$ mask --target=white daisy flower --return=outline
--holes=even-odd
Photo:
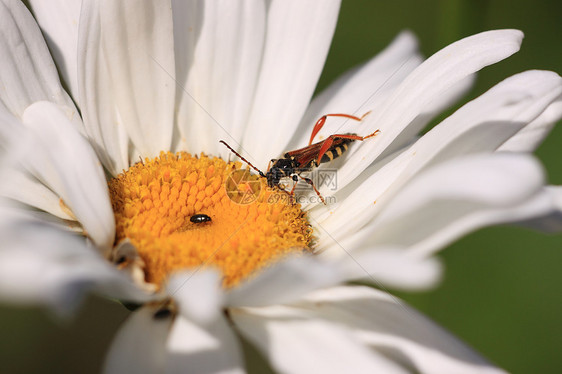
[[[442,269],[434,253],[467,232],[496,223],[515,222],[560,229],[561,188],[545,186],[542,168],[530,154],[562,115],[562,78],[549,71],[528,71],[507,79],[467,104],[420,138],[417,134],[433,117],[465,92],[477,71],[517,52],[524,34],[513,29],[485,32],[456,42],[424,61],[419,54],[415,37],[406,31],[379,55],[345,75],[310,102],[335,28],[340,1],[93,1],[29,1],[52,52],[52,58],[34,19],[19,0],[1,0],[0,139],[2,143],[0,229],[0,298],[11,302],[44,304],[61,314],[70,313],[86,290],[140,306],[118,333],[106,359],[105,372],[245,372],[240,335],[256,347],[277,372],[297,372],[502,372],[455,338],[386,292],[345,282],[364,278],[384,288],[422,289],[435,285]],[[314,121],[326,113],[368,114],[361,122],[331,117],[316,137],[319,141],[335,133],[368,135],[380,129],[378,136],[349,145],[349,151],[327,166],[337,167],[337,190],[318,186],[332,204],[271,202],[269,198],[287,197],[277,186],[265,189],[263,177],[250,177],[244,185],[258,200],[244,205],[225,189],[244,164],[224,161],[234,157],[218,140],[224,139],[263,171],[271,158],[307,145]],[[69,93],[60,84],[57,68]]]

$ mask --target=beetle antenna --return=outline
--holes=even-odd
[[[233,153],[243,161],[251,167],[256,171],[258,172],[260,176],[266,178],[266,175],[260,170],[242,156],[226,143],[225,141],[221,140],[220,139],[220,143],[222,143]]]

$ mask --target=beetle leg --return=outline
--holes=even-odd
[[[354,116],[353,115],[337,113],[333,114],[327,114],[319,118],[316,123],[311,134],[311,136],[308,145],[311,145],[315,137],[324,125],[326,121],[327,117],[342,117],[350,119],[357,121],[360,121],[367,116],[370,112],[371,111],[368,111],[360,117]]]
[[[324,205],[327,205],[324,199],[318,190],[315,186],[313,182],[310,178],[304,177],[303,177],[299,175],[300,178],[302,179],[312,187]]]

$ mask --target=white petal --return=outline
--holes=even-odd
[[[57,217],[67,220],[76,220],[61,206],[60,197],[39,180],[22,169],[21,164],[14,165],[3,165],[0,175],[1,180],[10,182],[0,184],[0,195],[38,209],[49,213]]]
[[[343,276],[336,265],[318,260],[311,256],[298,256],[276,263],[245,283],[229,291],[226,295],[225,305],[232,306],[261,306],[289,302],[299,299],[304,294],[316,289],[337,284],[341,281]]]
[[[86,291],[95,291],[107,297],[133,301],[145,301],[152,298],[136,288],[133,283],[115,269],[92,248],[88,247],[86,241],[26,213],[22,211],[0,207],[0,235],[2,239],[0,246],[0,298],[8,302],[47,306],[61,316],[67,316],[77,307]]]
[[[366,63],[347,72],[312,100],[295,133],[295,137],[290,144],[287,149],[296,149],[306,145],[309,140],[312,128],[318,118],[329,113],[345,113],[360,116],[369,110],[376,111],[381,104],[403,79],[407,76],[423,61],[418,49],[418,43],[416,37],[408,31],[400,33],[387,48]],[[340,133],[361,133],[361,123],[341,118],[330,118],[319,133],[316,140],[324,139],[331,134]]]
[[[181,137],[176,145],[178,150],[185,150],[197,154],[203,151],[208,154],[228,156],[228,150],[217,141],[223,139],[236,147],[240,143],[254,96],[263,51],[266,11],[264,1],[215,1],[211,2],[175,0],[172,4],[173,8],[176,63],[177,94],[176,99],[178,111],[177,121]]]
[[[428,200],[439,199],[446,200],[467,199],[486,204],[493,204],[499,206],[509,206],[531,196],[539,189],[542,184],[544,176],[540,164],[532,157],[520,154],[501,154],[497,154],[473,156],[454,160],[441,164],[420,174],[410,183],[394,198],[391,206],[387,206],[382,214],[377,218],[378,222],[383,222],[396,219],[397,217],[427,204]]]
[[[114,219],[109,199],[107,186],[103,170],[89,144],[75,129],[56,105],[48,102],[39,102],[29,107],[25,112],[23,120],[30,132],[29,142],[23,142],[20,156],[21,162],[43,182],[59,195],[81,223],[94,242],[104,250],[108,250],[113,244],[115,232]]]
[[[56,62],[59,70],[73,97],[78,99],[77,74],[77,55],[78,33],[78,26],[80,15],[81,1],[69,0],[56,0],[47,2],[42,0],[29,0],[30,6],[33,13],[42,30],[46,40],[50,48],[51,54]]]
[[[427,104],[414,120],[409,124],[395,141],[381,154],[380,158],[383,158],[403,148],[417,139],[421,131],[438,115],[458,101],[464,95],[471,89],[476,79],[476,72],[454,83],[454,85],[440,94]]]
[[[172,275],[166,287],[167,293],[177,302],[180,312],[184,317],[203,325],[208,325],[216,321],[222,311],[221,311],[223,296],[221,285],[221,274],[217,271],[201,269],[190,273],[183,272]]]
[[[80,302],[85,284],[81,284],[82,279],[74,273],[64,272],[71,269],[64,266],[64,261],[90,272],[95,266],[88,268],[86,263],[79,259],[68,256],[58,256],[62,251],[75,248],[77,252],[86,251],[85,243],[68,234],[53,228],[49,231],[47,227],[37,228],[29,224],[25,228],[17,227],[4,221],[13,217],[6,217],[6,213],[2,210],[0,220],[0,232],[2,236],[2,243],[0,247],[0,298],[5,302],[27,305],[46,305],[62,316],[70,313]],[[32,251],[39,246],[42,251]]]
[[[340,4],[340,0],[327,0],[320,2],[312,0],[273,0],[268,7],[266,38],[258,84],[253,105],[241,149],[248,149],[248,156],[261,162],[258,166],[264,167],[270,158],[278,156],[285,149],[290,137],[286,134],[293,134],[309,102],[322,69],[336,24],[337,16]]]
[[[301,309],[288,307],[277,306],[264,308],[233,309],[230,315],[236,326],[268,359],[273,368],[278,372],[291,373],[407,373],[406,369],[394,363],[383,355],[369,349],[360,343],[358,339],[352,336],[350,332],[336,325],[318,319]]]
[[[336,193],[335,197],[344,201],[329,210],[324,208],[312,213],[327,231],[336,233],[336,239],[344,237],[352,230],[357,230],[357,226],[368,222],[381,211],[384,199],[388,200],[417,173],[424,168],[464,155],[483,152],[493,152],[530,122],[543,113],[562,91],[562,79],[555,73],[543,71],[529,71],[509,78],[500,83],[481,96],[465,105],[430,131],[400,155],[377,170],[357,188]]]
[[[381,111],[374,113],[365,118],[362,128],[367,134],[377,129],[381,130],[380,134],[371,141],[361,142],[360,147],[356,146],[354,157],[344,164],[339,171],[338,178],[340,185],[344,186],[358,175],[374,160],[395,142],[403,144],[409,140],[402,138],[402,134],[411,135],[407,128],[416,118],[420,113],[424,113],[424,108],[434,102],[437,98],[463,79],[484,67],[499,61],[516,52],[519,48],[523,35],[519,30],[500,30],[481,33],[461,40],[441,50],[427,60],[409,75],[388,99]]]
[[[543,114],[530,123],[521,130],[498,149],[502,151],[523,152],[532,152],[538,147],[553,128],[555,123],[562,118],[562,95],[546,109]]]
[[[165,2],[149,2],[136,0],[120,1],[106,0],[99,4],[102,49],[104,49],[113,91],[120,116],[134,144],[140,151],[142,156],[157,156],[160,151],[169,149],[171,144],[175,93],[173,39],[173,26],[170,5]]]
[[[503,370],[494,367],[479,355],[450,334],[425,317],[392,296],[368,287],[340,287],[319,291],[308,297],[298,306],[317,314],[319,318],[335,323],[349,330],[365,344],[383,351],[392,358],[417,372],[426,373],[503,373]]]
[[[179,315],[174,320],[170,316],[158,317],[159,306],[151,307],[147,306],[132,314],[118,333],[113,342],[106,360],[104,373],[113,373],[133,372],[138,373],[224,373],[243,373],[244,369],[241,352],[236,338],[223,317],[206,330]]]
[[[360,279],[371,283],[379,287],[391,287],[395,289],[414,290],[423,290],[433,288],[441,279],[443,269],[440,261],[436,257],[423,258],[419,258],[399,249],[385,249],[377,247],[369,250],[356,250],[348,252],[345,256],[340,256],[336,261],[349,280],[356,280]]]
[[[491,152],[497,150],[506,141],[530,122],[534,120],[546,110],[552,102],[556,100],[562,92],[562,78],[555,73],[546,71],[528,71],[508,78],[491,89],[481,96],[465,105],[421,138],[409,151],[416,154],[413,161],[401,178],[401,183],[421,169],[459,156],[483,152]]]
[[[0,196],[23,203],[65,219],[73,219],[61,209],[60,199],[57,195],[24,169],[18,159],[10,156],[10,151],[21,142],[25,132],[21,123],[15,116],[2,106],[0,102],[0,133],[0,148],[3,148],[2,157],[0,164],[0,180],[5,181],[5,183],[0,184]]]
[[[433,232],[429,229],[422,241],[417,243],[408,249],[414,256],[424,256],[441,249],[455,240],[467,234],[483,227],[501,224],[526,222],[533,221],[533,227],[543,230],[560,231],[562,228],[562,218],[559,207],[557,212],[553,206],[554,204],[551,196],[547,193],[545,189],[541,189],[535,196],[531,197],[524,201],[509,208],[501,207],[478,211],[469,214],[465,212],[457,214],[457,217],[450,217],[447,221],[447,227]]]
[[[21,117],[25,109],[35,101],[46,100],[68,107],[70,111],[75,111],[73,103],[61,86],[56,69],[40,31],[32,16],[21,1],[13,0],[1,0],[0,5],[0,17],[2,21],[0,25],[0,55],[3,56],[0,72],[0,81],[2,88],[0,92],[0,101],[4,103],[7,109],[17,117]]]
[[[365,242],[367,247],[407,247],[418,256],[424,256],[436,250],[465,233],[488,224],[520,220],[546,214],[553,210],[553,203],[542,193],[543,173],[540,164],[531,157],[519,154],[502,154],[498,154],[460,159],[445,163],[420,174],[392,199],[375,221],[362,230],[368,237]]]
[[[232,374],[245,372],[242,354],[238,340],[223,316],[219,318],[211,325],[204,328],[179,315],[174,322],[167,344],[168,354],[166,361],[166,373],[203,373],[208,374],[217,373]]]
[[[159,318],[154,316],[158,311],[158,306],[146,306],[133,313],[125,322],[118,332],[111,345],[105,360],[104,369],[104,373],[109,374],[114,373],[119,374],[128,372],[135,373],[155,373],[162,372],[166,365],[167,354],[166,349],[166,343],[172,324],[172,318]]]
[[[513,222],[545,232],[558,232],[562,231],[562,186],[545,186],[534,199],[524,203],[519,206],[514,208],[513,211],[499,212],[495,218],[496,221],[504,221]]]
[[[80,90],[80,99],[88,132],[100,149],[97,154],[107,149],[108,155],[103,161],[112,173],[119,172],[131,161],[135,162],[140,157],[157,156],[161,150],[170,150],[173,125],[175,90],[172,17],[170,4],[163,2],[143,2],[131,0],[126,2],[121,1],[83,2],[79,40],[78,82]],[[128,155],[124,130],[141,154]]]
[[[115,96],[112,89],[112,82],[109,73],[106,58],[101,39],[102,35],[99,16],[98,2],[85,0],[82,3],[79,27],[78,52],[78,97],[86,131],[96,153],[106,169],[114,176],[129,168],[129,156],[130,140],[115,104]]]
[[[367,169],[354,183],[332,195],[336,200],[335,204],[328,206],[315,206],[310,212],[310,219],[313,225],[319,228],[319,240],[317,244],[317,250],[322,251],[337,242],[345,239],[372,220],[374,215],[380,212],[380,204],[377,199],[388,190],[412,160],[411,152],[406,151],[387,164],[384,160]],[[336,174],[338,186],[339,184],[339,174]]]
[[[12,143],[16,143],[19,139],[19,133],[21,125],[21,120],[14,115],[4,104],[1,100],[0,103],[0,123],[3,123],[0,127],[0,145],[3,157],[6,152],[6,150],[10,147]]]

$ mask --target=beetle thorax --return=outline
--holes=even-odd
[[[278,186],[281,179],[285,177],[289,177],[296,172],[294,171],[298,166],[295,160],[291,158],[284,158],[276,160],[273,165],[267,173],[266,176],[268,184],[271,187]]]

